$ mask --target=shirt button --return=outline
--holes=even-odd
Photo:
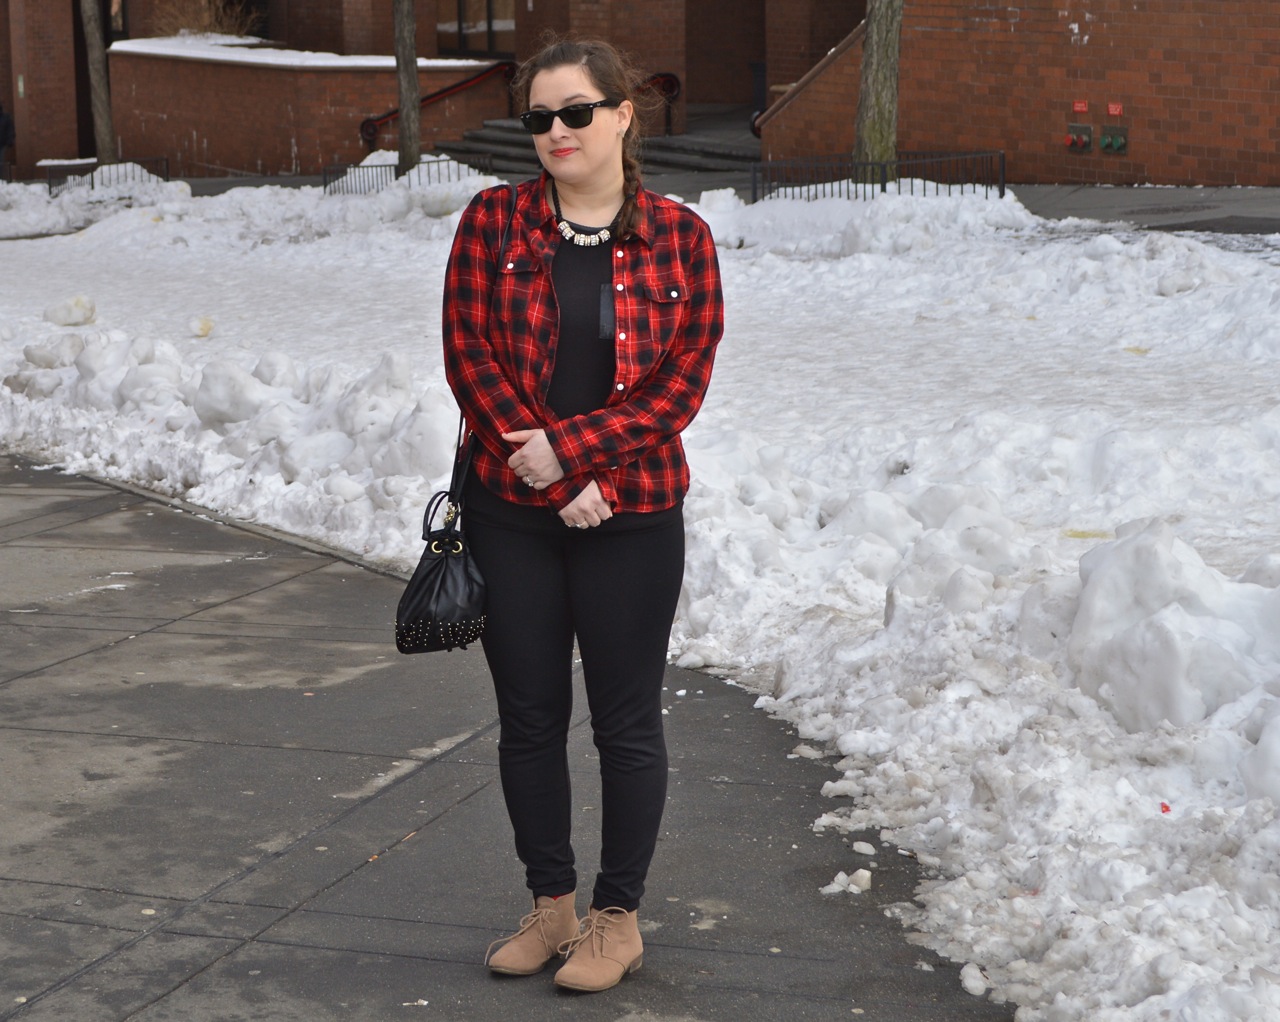
[[[620,292],[624,290],[624,285],[620,283],[616,285],[616,290]]]
[[[625,385],[619,382],[616,386],[616,391],[621,391],[625,390]]]
[[[625,332],[620,332],[618,336],[619,340],[625,341],[627,336]]]
[[[624,254],[623,249],[619,248],[616,251],[616,258],[623,258]]]
[[[670,293],[671,298],[678,298],[678,292],[674,290],[673,289]]]
[[[508,262],[506,266],[507,269],[513,269],[514,267],[514,263],[512,262]]]

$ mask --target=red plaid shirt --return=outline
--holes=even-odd
[[[563,508],[593,480],[616,512],[653,512],[673,506],[685,495],[690,477],[679,434],[695,416],[704,397],[723,326],[723,301],[715,246],[708,225],[685,207],[641,188],[637,229],[633,237],[612,242],[616,365],[612,390],[604,409],[562,420],[545,404],[555,359],[559,317],[551,276],[552,261],[561,238],[544,191],[546,176],[521,185],[508,244],[500,259],[497,251],[510,210],[511,190],[505,185],[481,191],[462,214],[447,267],[442,318],[446,376],[465,418],[478,439],[472,464],[480,480],[493,492],[515,504]],[[501,439],[501,433],[542,428],[566,476],[540,492],[524,485],[506,463],[518,446]]]

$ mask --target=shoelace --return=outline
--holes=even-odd
[[[536,908],[520,919],[520,927],[516,933],[493,941],[488,947],[485,957],[485,964],[487,965],[495,949],[499,946],[516,939],[532,929],[535,925],[539,927],[540,936],[546,945],[546,927],[552,916],[557,913],[552,906],[545,906],[541,908]]]
[[[598,937],[598,952],[603,954],[603,944],[612,940],[606,931],[616,918],[622,918],[628,913],[623,909],[614,907],[602,910],[585,920],[583,926],[578,935],[561,943],[557,949],[558,954],[566,957],[576,951],[579,946],[594,937]]]

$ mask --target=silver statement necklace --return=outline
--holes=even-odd
[[[559,201],[557,188],[554,179],[550,184],[550,191],[558,230],[566,240],[570,241],[579,246],[596,246],[608,242],[612,237],[611,227],[606,227],[597,232],[583,233],[577,231],[569,221],[563,217]]]

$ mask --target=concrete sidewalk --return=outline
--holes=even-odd
[[[1210,187],[1172,187],[1010,184],[1009,188],[1024,206],[1038,216],[1054,219],[1073,217],[1110,222],[1125,222],[1139,227],[1169,231],[1185,230],[1237,234],[1280,234],[1280,188]]]
[[[0,1019],[32,1022],[435,1019],[709,1020],[1008,1020],[1013,1009],[962,992],[957,967],[915,947],[885,908],[910,897],[921,876],[915,863],[884,847],[869,894],[822,896],[834,873],[867,864],[836,837],[815,835],[809,824],[831,805],[817,794],[830,766],[788,756],[797,738],[754,707],[751,695],[708,676],[671,669],[667,685],[672,770],[669,808],[643,914],[647,944],[644,968],[610,992],[592,996],[560,993],[548,972],[526,979],[495,979],[481,964],[485,948],[527,908],[497,781],[494,707],[480,651],[398,656],[389,627],[402,582],[326,552],[107,485],[0,457],[0,579],[4,579],[0,696]],[[597,854],[598,784],[584,710],[572,735],[580,863],[589,878]]]

